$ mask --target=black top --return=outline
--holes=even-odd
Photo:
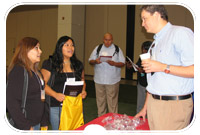
[[[144,87],[148,86],[147,85],[147,81],[146,74],[144,71],[144,73],[140,73],[138,70],[137,75],[138,83]],[[138,67],[142,68],[141,63],[141,59],[139,58],[136,64],[137,66],[138,64]]]
[[[53,72],[55,73],[55,77],[53,85],[51,88],[56,92],[59,93],[63,93],[64,83],[65,83],[67,78],[73,78],[75,77],[75,73],[73,72],[63,73],[55,72],[57,73]],[[42,65],[42,69],[45,69],[52,73],[52,68],[50,60],[45,60]],[[57,101],[55,98],[51,98],[50,102],[50,106],[53,107],[57,107],[61,105],[61,102]],[[79,81],[81,77],[82,76],[77,77],[76,75],[76,81]]]
[[[41,86],[36,76],[33,71],[31,77],[29,73],[28,76],[28,89],[25,108],[27,117],[25,118],[24,114],[22,114],[21,105],[23,87],[24,79],[24,70],[23,66],[15,65],[11,72],[9,74],[8,79],[8,83],[6,93],[6,105],[9,113],[11,117],[16,125],[16,128],[23,130],[28,130],[33,126],[40,123],[42,127],[43,126],[48,126],[48,111],[46,107],[45,108],[45,103],[41,101]]]

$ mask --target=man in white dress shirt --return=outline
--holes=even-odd
[[[107,113],[107,105],[108,107],[108,112],[114,113],[118,113],[118,100],[119,86],[119,82],[121,79],[121,69],[125,64],[125,59],[123,53],[119,47],[113,44],[113,38],[112,34],[108,33],[106,33],[103,38],[103,44],[96,46],[96,47],[93,51],[89,59],[89,63],[94,66],[94,78],[96,93],[96,97],[98,112],[98,116],[101,116]]]

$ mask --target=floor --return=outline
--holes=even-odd
[[[136,89],[136,84],[137,82],[132,80],[128,80],[122,79],[120,82],[119,103],[118,101],[118,113],[133,116],[136,114],[136,100],[137,96]],[[84,119],[85,123],[87,123],[92,120],[96,118],[97,118],[97,108],[96,104],[95,91],[93,79],[93,76],[85,76],[86,84],[86,89],[88,94],[87,98],[83,100],[83,107]]]

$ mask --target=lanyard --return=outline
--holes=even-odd
[[[73,73],[73,77],[71,78],[69,78],[67,74],[69,73],[69,72],[67,73],[66,74],[66,82],[70,81],[68,82],[72,81],[70,82],[75,82],[75,76],[74,72],[70,72],[71,73]]]
[[[34,72],[34,73],[36,77],[38,82],[39,82],[40,90],[44,90],[44,81],[41,79],[40,79],[38,75]]]
[[[150,47],[148,51],[148,54],[149,52],[152,60],[156,60],[155,50],[152,49],[155,48],[156,44],[154,40]]]
[[[45,94],[44,85],[44,81],[41,79],[40,79],[38,75],[34,72],[35,76],[36,76],[37,80],[39,83],[40,88],[41,92],[41,100],[44,101],[45,99]]]

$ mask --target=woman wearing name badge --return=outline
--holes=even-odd
[[[6,92],[6,104],[10,118],[9,122],[16,128],[22,130],[40,130],[40,127],[47,129],[48,123],[48,110],[45,105],[44,99],[45,95],[44,88],[44,82],[40,73],[38,69],[38,65],[40,61],[40,57],[42,52],[40,49],[40,45],[38,40],[34,38],[30,37],[24,37],[19,43],[16,48],[15,53],[8,68],[8,78]],[[12,123],[11,121],[12,118]]]
[[[57,42],[55,50],[52,56],[50,56],[48,60],[46,60],[43,62],[41,71],[44,77],[45,83],[45,87],[46,95],[47,93],[50,97],[50,120],[52,127],[53,130],[71,130],[75,129],[84,124],[83,117],[82,98],[84,99],[86,96],[84,77],[84,68],[82,62],[77,59],[75,53],[75,46],[74,42],[72,38],[67,36],[62,36]],[[65,84],[73,83],[75,83],[78,81],[82,81],[84,82],[82,88],[82,90],[78,92],[74,92],[77,93],[71,97],[69,93],[67,93],[67,89],[69,87]],[[47,83],[50,82],[52,83]]]

